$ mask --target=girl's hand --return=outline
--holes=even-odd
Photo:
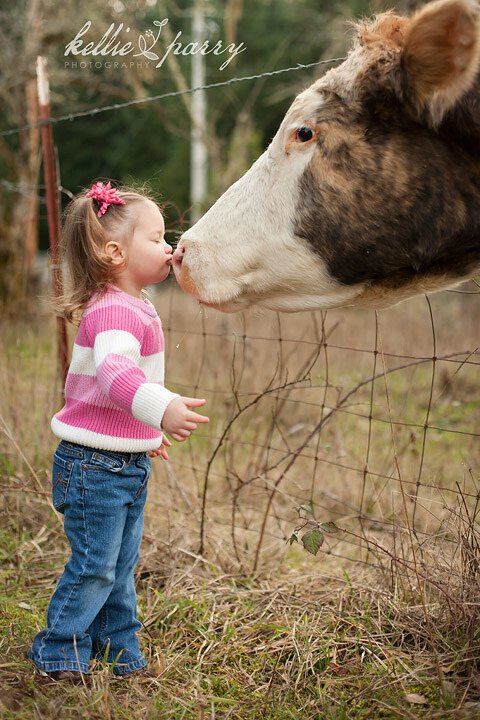
[[[173,444],[164,436],[162,441],[162,445],[156,450],[149,451],[148,454],[150,458],[158,457],[159,456],[166,460],[169,460],[169,456],[166,448],[171,446]]]
[[[188,438],[197,427],[197,423],[209,423],[209,418],[192,411],[190,408],[203,406],[207,400],[187,397],[179,397],[171,401],[167,407],[163,416],[162,423],[162,429],[169,433],[174,439],[180,442]]]

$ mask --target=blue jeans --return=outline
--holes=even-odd
[[[47,628],[36,634],[28,655],[37,667],[46,672],[68,670],[87,672],[92,658],[114,663],[113,673],[123,675],[147,666],[136,635],[141,626],[136,616],[136,596],[134,582],[134,569],[138,561],[143,528],[143,516],[151,465],[148,454],[98,450],[61,440],[54,455],[52,479],[53,485],[52,494],[54,507],[64,515],[64,529],[71,547],[71,555],[50,601],[47,613]]]

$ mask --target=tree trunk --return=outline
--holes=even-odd
[[[31,201],[27,193],[32,191],[13,192],[10,201],[9,222],[4,236],[0,240],[0,254],[2,269],[0,280],[0,301],[4,308],[23,305],[25,300],[27,287],[25,269],[25,236],[28,230],[28,224]],[[20,187],[32,185],[32,181],[26,164],[15,180]]]
[[[9,182],[3,195],[4,202],[0,211],[0,306],[21,308],[34,279],[38,242],[38,191],[37,187],[40,157],[39,150],[39,127],[20,132],[10,148],[6,142],[0,146],[3,158],[8,162]],[[18,93],[18,111],[14,113],[14,122],[21,124],[35,124],[38,119],[38,103],[34,71],[35,59],[39,49],[40,37],[39,0],[29,0],[26,10],[27,21],[18,73],[25,78],[23,89]]]

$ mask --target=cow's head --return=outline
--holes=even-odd
[[[386,305],[413,294],[454,284],[480,269],[480,106],[479,87],[480,29],[477,5],[467,0],[443,0],[429,4],[411,19],[386,13],[358,26],[357,42],[342,65],[329,71],[295,99],[268,149],[181,239],[173,261],[179,284],[203,303],[231,312],[255,304],[286,311],[354,304]]]

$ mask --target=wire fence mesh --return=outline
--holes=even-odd
[[[455,526],[459,515],[475,518],[471,528],[478,529],[480,408],[476,393],[479,361],[478,334],[480,314],[479,291],[473,280],[462,289],[417,298],[380,312],[352,308],[287,315],[254,309],[234,316],[200,308],[170,280],[149,290],[163,322],[166,338],[166,373],[168,386],[184,395],[206,397],[210,424],[197,430],[188,442],[175,445],[168,466],[157,460],[149,510],[150,532],[163,539],[166,547],[179,542],[184,550],[243,571],[257,571],[272,557],[291,557],[302,563],[304,552],[295,546],[286,553],[288,539],[323,523],[322,546],[314,561],[337,571],[345,561],[378,567],[398,562],[398,578],[415,568],[417,555],[443,557],[450,571],[460,550]],[[48,466],[35,472],[35,457],[46,457],[41,451],[55,446],[46,421],[61,404],[61,389],[56,373],[53,321],[46,306],[25,309],[37,318],[28,330],[4,327],[3,402],[3,457],[7,459],[23,448],[25,477],[10,481],[7,489],[49,496]],[[167,228],[174,234],[186,226],[185,216],[167,208]],[[22,442],[32,417],[43,420],[41,430],[36,429],[36,444]],[[473,562],[479,550],[462,548]],[[338,532],[328,532],[334,522]]]
[[[304,553],[295,545],[285,554],[287,544],[301,539],[302,533],[316,527],[322,544],[315,560],[337,573],[344,562],[384,568],[394,579],[407,578],[431,555],[446,568],[443,580],[428,580],[446,590],[459,557],[461,574],[467,566],[478,574],[478,535],[480,407],[476,395],[479,359],[478,336],[480,309],[478,285],[473,281],[458,290],[421,297],[380,312],[352,309],[282,315],[256,309],[235,316],[202,310],[170,280],[150,291],[165,327],[167,346],[167,385],[181,394],[206,397],[210,426],[196,430],[190,441],[174,448],[169,465],[156,464],[149,511],[150,531],[169,548],[175,543],[188,553],[243,571],[258,571],[274,554],[304,563]],[[3,324],[3,464],[12,468],[11,455],[23,455],[23,469],[3,489],[49,497],[49,480],[44,451],[55,447],[47,421],[61,403],[61,388],[56,378],[52,320],[45,306],[25,308],[25,316],[36,315],[28,328]],[[166,205],[167,237],[170,242],[188,226],[188,212]],[[2,179],[3,191],[36,194],[42,204],[43,185],[16,186]],[[31,417],[37,424],[35,442],[23,443],[31,427]],[[35,458],[42,458],[43,466],[37,472]],[[61,186],[61,192],[72,198],[72,192]]]
[[[478,326],[478,296],[446,294],[417,299],[380,313],[353,310],[306,313],[292,316],[252,311],[237,317],[202,312],[172,286],[158,303],[161,314],[167,298],[166,327],[168,341],[168,379],[181,393],[207,397],[212,422],[207,431],[198,431],[186,457],[172,462],[178,477],[191,477],[198,494],[200,550],[209,537],[214,542],[216,524],[229,523],[229,548],[238,563],[256,569],[262,556],[286,541],[299,521],[296,507],[312,502],[318,521],[335,522],[344,532],[326,537],[322,552],[370,563],[372,549],[396,552],[396,545],[406,539],[417,547],[447,548],[456,541],[448,527],[458,503],[478,502],[477,472],[480,411],[475,396],[478,355],[474,337]]]

